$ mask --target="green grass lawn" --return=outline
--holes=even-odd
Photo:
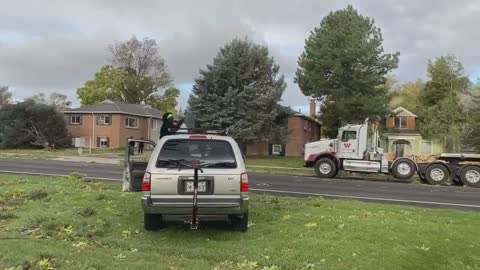
[[[275,173],[280,174],[308,175],[315,175],[314,168],[307,168],[303,167],[304,162],[302,157],[290,157],[268,156],[250,156],[246,158],[246,162],[247,170],[251,172]],[[276,167],[274,168],[267,168],[269,167]]]
[[[120,183],[89,182],[77,176],[62,178],[4,175],[0,177],[0,269],[215,269],[219,270],[244,269],[438,269],[480,269],[480,245],[478,229],[480,225],[480,213],[429,209],[339,200],[326,200],[319,198],[291,198],[254,195],[251,202],[249,231],[245,233],[231,231],[228,227],[218,225],[205,227],[196,232],[191,232],[186,225],[173,225],[161,231],[147,232],[143,230],[143,215],[140,205],[140,193],[120,193]]]
[[[5,158],[9,157],[22,158],[40,158],[44,157],[46,158],[64,156],[74,156],[78,155],[78,148],[68,148],[66,149],[58,149],[54,150],[46,149],[2,149],[0,152],[0,156]],[[126,150],[122,148],[114,149],[105,149],[97,148],[92,150],[92,155],[115,154],[125,153]],[[89,156],[89,149],[84,147],[83,152],[83,156]]]
[[[270,156],[250,156],[246,158],[246,165],[249,166],[261,166],[278,167],[299,168],[303,168],[303,166],[304,162],[303,157],[290,157]]]

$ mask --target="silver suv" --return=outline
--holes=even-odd
[[[206,134],[182,134],[167,136],[161,139],[155,147],[146,166],[141,184],[141,188],[143,192],[142,201],[144,213],[144,226],[146,230],[152,230],[164,227],[167,217],[188,221],[192,217],[194,182],[194,170],[191,164],[196,164],[199,168],[197,186],[198,196],[197,205],[198,220],[216,218],[226,215],[237,230],[246,231],[248,227],[248,178],[242,154],[236,142],[231,137]],[[143,172],[138,170],[140,162],[128,162],[130,175],[134,178]]]

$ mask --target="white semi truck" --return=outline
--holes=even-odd
[[[348,125],[339,129],[337,138],[310,142],[305,145],[304,167],[314,167],[317,176],[325,178],[334,178],[340,170],[351,172],[392,174],[395,178],[404,180],[410,179],[416,172],[424,183],[438,185],[450,182],[454,184],[463,184],[473,187],[480,187],[480,154],[442,154],[437,156],[433,162],[423,162],[416,159],[414,154],[409,157],[400,157],[388,161],[380,144],[378,125],[374,124],[369,125],[368,118],[363,125]]]

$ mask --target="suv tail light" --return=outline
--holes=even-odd
[[[144,175],[144,176],[142,184],[142,191],[147,191],[147,192],[151,191],[151,174],[148,172],[147,171]]]
[[[241,174],[241,182],[240,191],[243,192],[248,192],[249,190],[248,175],[246,173],[242,173],[244,174]]]

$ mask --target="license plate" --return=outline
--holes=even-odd
[[[185,192],[189,192],[189,193],[193,192],[194,188],[194,182],[192,181],[185,181]],[[207,190],[207,185],[206,181],[199,181],[198,184],[198,192],[206,192]]]

